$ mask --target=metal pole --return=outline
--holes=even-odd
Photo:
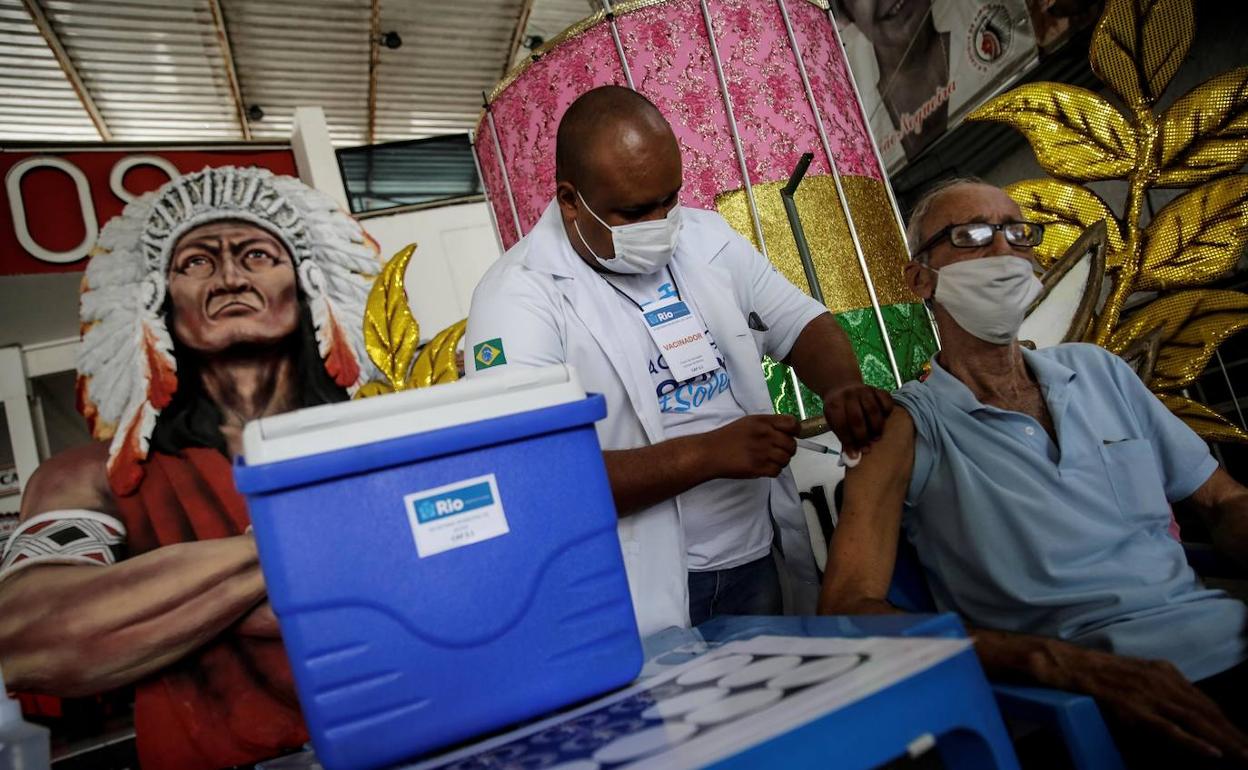
[[[902,384],[902,379],[888,331],[861,244],[855,222],[845,194],[836,158],[831,151],[796,38],[783,0],[777,0],[809,104],[815,117],[817,130],[827,156],[840,206],[848,227],[851,239],[881,336],[889,363],[898,387]],[[903,245],[905,241],[903,229],[902,234]]]
[[[802,155],[793,171],[787,184],[780,193],[800,257],[805,275],[812,297],[821,304],[826,304],[818,279],[794,197],[795,193],[813,158],[813,153],[807,152]]]
[[[1219,442],[1213,441],[1209,441],[1208,443],[1219,465],[1225,467],[1225,463]],[[1209,403],[1203,388],[1198,380],[1192,382],[1196,390],[1197,400],[1205,404]],[[1191,400],[1192,396],[1187,387],[1180,390],[1180,395]]]
[[[504,185],[517,233],[517,240],[525,235],[522,230],[507,171],[505,158],[503,154],[491,108],[487,96],[482,92],[483,104],[503,179]]]
[[[22,4],[53,55],[82,106],[99,134],[101,141],[106,142],[114,141],[112,133],[90,92],[83,81],[77,67],[66,51],[57,33],[47,18],[38,0],[22,0]]]
[[[1248,430],[1248,425],[1245,421],[1244,415],[1239,403],[1239,401],[1230,377],[1219,350],[1215,350],[1215,356],[1226,382],[1230,395],[1238,416],[1241,428]]]
[[[626,80],[628,87],[633,90],[636,90],[619,33],[616,24],[615,17],[610,0],[601,0],[601,1],[609,27]]]
[[[790,44],[795,56],[800,76],[806,96],[814,117],[818,136],[830,166],[835,162],[830,145],[804,64],[800,51],[790,20],[784,0],[777,0]]]
[[[760,249],[765,258],[768,254],[754,195],[749,177],[743,148],[736,125],[731,99],[718,50],[710,12],[706,0],[700,0],[700,5],[708,37],[713,61],[726,111],[730,131],[738,159],[753,225]]]

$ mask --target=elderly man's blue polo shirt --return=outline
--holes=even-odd
[[[1209,478],[1217,466],[1203,441],[1162,405],[1122,360],[1095,345],[1067,344],[1022,354],[1046,401],[1056,427],[1057,445],[1034,418],[980,403],[966,386],[932,359],[932,373],[925,382],[907,382],[894,396],[914,419],[916,430],[915,462],[902,523],[925,569],[937,604],[978,626],[1049,636],[1129,656],[1172,661],[1191,681],[1211,676],[1248,658],[1248,607],[1222,592],[1204,588],[1188,566],[1181,546],[1169,535],[1170,503],[1187,498]]]

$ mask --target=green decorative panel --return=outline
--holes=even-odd
[[[917,378],[936,349],[935,341],[927,315],[921,303],[901,303],[882,307],[881,312],[885,322],[903,381]],[[847,334],[857,357],[866,384],[892,391],[896,385],[885,349],[883,339],[871,307],[842,312],[835,317]],[[818,396],[800,384],[796,386],[788,366],[767,358],[762,364],[774,407],[777,412],[799,416],[803,410],[808,417],[822,412],[822,403]]]

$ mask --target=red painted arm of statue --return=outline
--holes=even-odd
[[[93,694],[126,685],[166,667],[214,638],[257,606],[266,596],[253,537],[249,535],[163,547],[111,566],[34,565],[0,583],[0,662],[7,685],[13,689],[72,697]],[[65,452],[44,463],[32,477],[22,501],[22,519],[45,511],[76,508],[112,513],[116,510],[105,474],[105,449],[95,445]]]

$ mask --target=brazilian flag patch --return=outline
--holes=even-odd
[[[475,370],[480,371],[498,365],[506,364],[506,358],[501,338],[494,338],[474,345],[473,356],[475,363]]]

